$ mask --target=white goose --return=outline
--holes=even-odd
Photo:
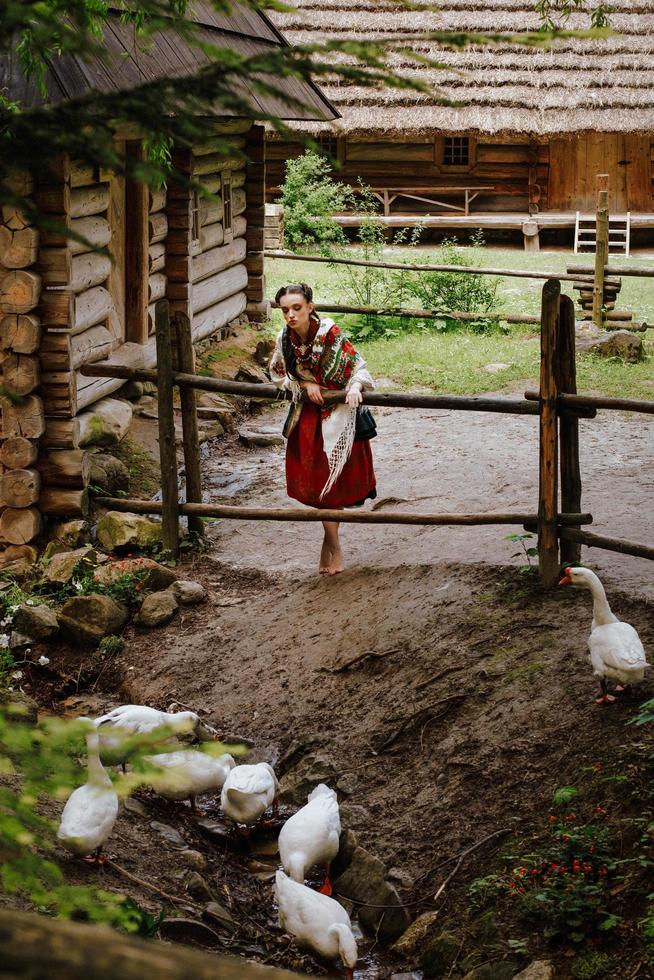
[[[341,959],[347,977],[352,980],[358,953],[348,914],[340,904],[332,898],[314,891],[303,884],[299,884],[289,879],[281,869],[276,872],[275,894],[279,910],[279,925],[297,940],[300,945],[308,947],[326,959]]]
[[[330,864],[338,853],[341,828],[339,809],[336,792],[324,784],[320,784],[309,794],[307,804],[303,807],[286,822],[280,831],[278,844],[280,857],[285,872],[296,882],[304,883],[307,870],[320,863],[326,865],[326,877],[320,893],[331,895]]]
[[[177,800],[190,799],[192,812],[197,814],[196,796],[204,793],[220,791],[230,771],[235,765],[235,759],[227,753],[217,757],[195,750],[181,750],[143,757],[148,764],[161,770],[160,772],[150,772],[144,778],[145,783],[166,799]]]
[[[225,814],[237,823],[248,825],[256,823],[272,803],[276,809],[276,796],[278,788],[278,782],[272,766],[266,763],[238,765],[230,771],[223,785],[221,797],[221,805]]]
[[[612,679],[620,685],[616,690],[621,691],[629,685],[642,682],[645,671],[649,666],[641,640],[633,626],[618,619],[611,611],[603,585],[597,575],[589,569],[578,567],[566,567],[564,576],[558,584],[590,589],[593,597],[593,618],[588,643],[591,662],[595,676],[600,677],[601,691],[596,700],[599,705],[614,702],[616,697],[607,693],[607,682]]]
[[[101,854],[102,846],[111,833],[118,814],[118,797],[109,778],[102,765],[99,755],[99,738],[96,732],[89,732],[86,738],[88,757],[87,766],[88,776],[87,783],[73,791],[64,808],[57,834],[58,838],[66,848],[76,855],[84,857],[92,863],[104,863]],[[86,857],[94,851],[95,857]]]
[[[112,761],[124,764],[128,756],[121,757],[120,750],[125,740],[134,735],[148,734],[159,728],[164,728],[169,731],[165,741],[176,741],[174,736],[195,733],[201,741],[208,741],[217,734],[203,722],[197,713],[192,711],[166,712],[143,705],[128,704],[120,706],[108,713],[94,720],[94,724],[101,732],[101,750],[111,754]]]

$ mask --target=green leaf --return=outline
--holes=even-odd
[[[553,801],[556,806],[561,807],[565,806],[573,800],[578,794],[578,790],[572,786],[564,786],[566,787],[561,787],[556,790],[553,795]]]

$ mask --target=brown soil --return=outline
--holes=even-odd
[[[553,790],[575,784],[589,814],[598,802],[607,807],[615,832],[624,832],[624,820],[651,808],[641,776],[650,750],[640,729],[626,728],[634,703],[599,709],[594,702],[596,687],[585,656],[592,609],[589,594],[563,590],[542,594],[532,577],[519,573],[515,545],[504,538],[513,528],[344,527],[347,572],[330,580],[317,576],[320,526],[263,522],[218,522],[208,528],[209,553],[186,561],[181,573],[206,584],[209,602],[184,611],[169,627],[148,633],[128,631],[126,649],[98,683],[93,701],[67,702],[68,711],[96,710],[126,700],[166,707],[173,700],[203,712],[229,735],[248,737],[261,755],[286,766],[319,747],[328,753],[343,784],[347,818],[362,844],[404,875],[402,897],[418,911],[440,907],[445,925],[461,937],[463,953],[485,946],[475,933],[465,888],[477,877],[507,869],[545,834]],[[389,508],[443,511],[536,510],[536,421],[518,417],[387,410],[378,414],[380,436],[375,443],[380,496]],[[652,484],[652,421],[606,414],[581,425],[585,506],[605,533],[647,541]],[[284,503],[283,448],[247,450],[234,443],[215,445],[204,460],[205,485],[213,501]],[[583,558],[600,572],[616,613],[637,627],[647,650],[654,650],[654,568],[641,560],[590,551]],[[282,954],[271,920],[269,884],[252,879],[243,885],[244,860],[214,848],[207,852],[220,900],[232,899],[258,921],[258,958],[289,964],[297,954]],[[184,870],[136,814],[126,811],[120,818],[110,848],[121,864],[164,890],[180,894]],[[616,977],[647,977],[646,955],[636,929],[645,882],[636,872],[631,880],[630,910],[621,897],[613,901],[627,923],[609,946]],[[496,908],[498,934],[486,959],[506,957],[506,938],[528,937],[530,955],[557,959],[557,977],[570,977],[569,946],[546,947],[539,930],[520,923],[505,901]],[[145,797],[149,817],[180,826],[191,846],[207,850],[186,808]],[[451,868],[438,865],[503,827],[508,832],[472,853],[436,904],[430,900]],[[267,411],[258,423],[281,425],[281,414]],[[359,976],[389,976],[392,968],[385,966]],[[635,703],[653,695],[651,678]],[[626,775],[628,783],[601,780]],[[147,890],[131,889],[147,903]]]

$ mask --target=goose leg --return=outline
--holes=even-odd
[[[609,704],[615,702],[616,699],[614,695],[609,694],[607,691],[607,681],[605,677],[601,677],[601,687],[600,696],[596,698],[596,702],[598,705],[605,704]]]
[[[106,864],[106,859],[102,852],[102,845],[100,845],[93,854],[86,855],[81,859],[86,863],[91,865],[100,866]]]
[[[323,883],[320,889],[319,888],[319,893],[331,896],[333,892],[332,883],[330,877],[330,863],[327,863],[326,868],[326,875]]]

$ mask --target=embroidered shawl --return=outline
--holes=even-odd
[[[322,318],[309,352],[297,360],[296,371],[300,380],[313,380],[323,388],[348,391],[355,382],[360,384],[363,390],[369,390],[375,387],[364,360],[331,318]],[[332,406],[323,406],[321,410],[321,421],[324,450],[329,464],[329,477],[321,493],[321,498],[332,488],[349,457],[354,440],[356,411],[344,403]],[[298,379],[288,373],[283,351],[282,338],[286,327],[277,336],[275,349],[271,358],[270,371],[271,379],[279,388],[293,392],[293,402],[299,403],[302,392]]]

